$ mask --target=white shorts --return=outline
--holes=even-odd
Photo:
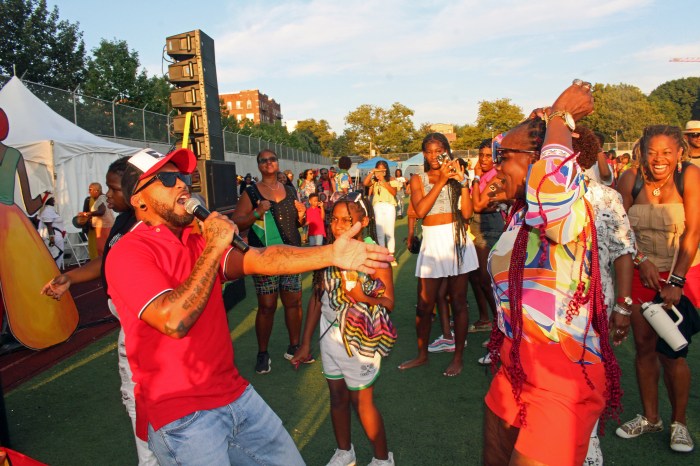
[[[466,242],[462,253],[461,264],[458,265],[453,232],[453,223],[431,226],[422,226],[422,239],[420,251],[417,259],[415,276],[421,278],[438,278],[461,275],[477,269],[479,265],[475,247],[470,237],[466,236]]]
[[[327,379],[334,380],[344,379],[348,390],[360,390],[370,387],[376,380],[380,371],[382,357],[379,353],[375,353],[374,357],[366,357],[356,352],[355,348],[351,347],[353,356],[348,356],[341,335],[339,326],[336,322],[331,329],[324,335],[320,342],[320,349],[324,375]],[[323,315],[320,320],[321,336],[331,324]]]

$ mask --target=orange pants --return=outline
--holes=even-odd
[[[605,406],[605,376],[603,363],[585,365],[586,371],[594,386],[592,390],[586,383],[581,365],[573,362],[564,354],[559,344],[535,344],[522,341],[520,345],[520,358],[526,378],[522,388],[521,400],[527,407],[525,425],[521,425],[519,417],[519,407],[514,398],[510,379],[503,366],[511,366],[511,340],[506,337],[501,352],[502,366],[497,373],[485,398],[486,405],[500,418],[520,430],[514,447],[520,454],[546,464],[580,466],[585,459],[591,433]]]

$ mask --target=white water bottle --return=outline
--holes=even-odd
[[[642,314],[660,337],[675,351],[679,351],[687,346],[688,342],[678,328],[678,325],[683,321],[683,317],[674,305],[670,310],[677,316],[678,320],[674,321],[661,303],[648,302],[642,304]]]

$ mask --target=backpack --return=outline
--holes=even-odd
[[[690,164],[689,162],[682,162],[681,172],[676,171],[673,176],[675,186],[681,198],[683,197],[684,187],[684,173],[686,169]],[[642,174],[642,170],[643,169],[639,168],[636,175],[635,182],[633,187],[632,194],[633,199],[635,199],[641,191],[644,185],[644,180]]]

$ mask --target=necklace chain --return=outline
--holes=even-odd
[[[279,181],[276,181],[274,187],[272,187],[268,184],[263,181],[260,182],[271,190],[274,191],[275,191],[279,189],[279,185],[280,185]]]
[[[663,188],[673,174],[673,171],[671,171],[665,180],[659,185],[658,186],[653,183],[655,182],[649,181],[649,182],[654,188],[652,192],[652,196],[659,197],[661,194],[661,188]]]

